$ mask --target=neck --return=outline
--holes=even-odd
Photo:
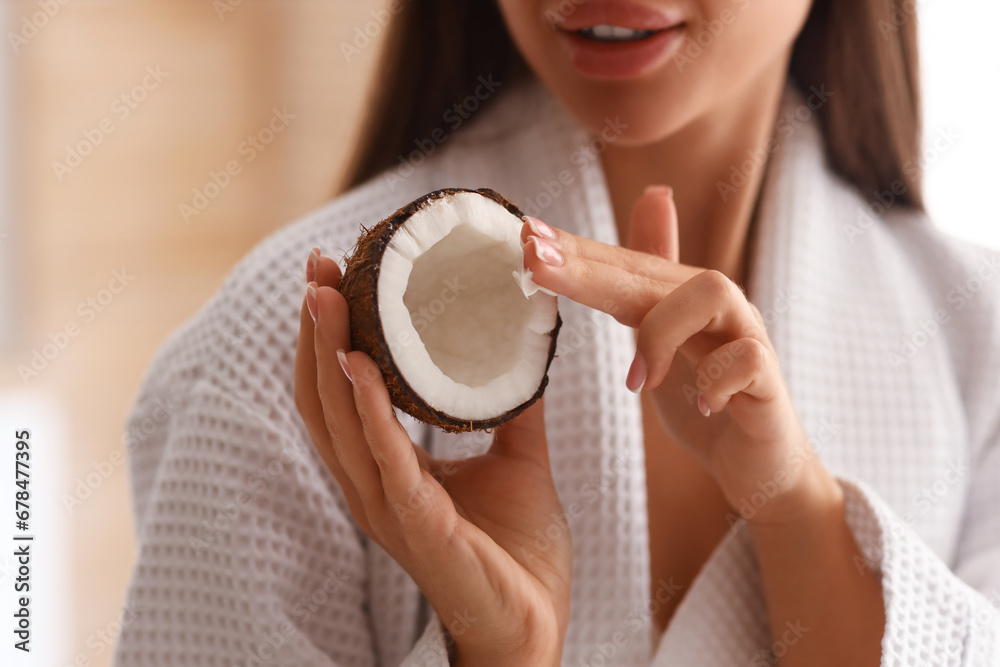
[[[678,216],[681,263],[719,270],[738,283],[744,282],[746,248],[752,219],[765,171],[764,161],[759,158],[752,169],[740,169],[752,155],[767,155],[765,148],[771,138],[785,81],[785,67],[783,63],[737,91],[714,109],[663,140],[639,147],[609,146],[602,159],[621,244],[626,243],[632,205],[648,185],[663,184],[673,187]]]

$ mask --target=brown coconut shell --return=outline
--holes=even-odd
[[[461,420],[432,408],[407,383],[393,360],[379,319],[378,296],[377,288],[382,257],[391,237],[415,213],[440,198],[464,192],[474,192],[495,201],[522,220],[525,216],[516,206],[493,190],[485,189],[446,188],[429,193],[404,206],[369,230],[364,231],[353,252],[346,260],[346,269],[339,288],[349,307],[352,349],[364,352],[373,358],[380,368],[393,405],[419,420],[449,432],[463,432],[495,428],[515,417],[542,397],[548,382],[547,372],[555,355],[557,337],[562,321],[558,314],[552,334],[545,374],[535,394],[522,404],[503,414],[487,420]]]

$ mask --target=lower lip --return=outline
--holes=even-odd
[[[622,80],[641,76],[656,68],[676,52],[683,38],[683,24],[659,32],[645,39],[633,41],[617,42],[601,42],[585,38],[574,32],[560,31],[561,40],[568,51],[571,63],[582,75],[592,78],[606,80]]]

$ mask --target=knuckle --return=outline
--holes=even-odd
[[[431,490],[428,484],[421,482],[409,491],[406,495],[405,501],[393,501],[393,513],[396,519],[401,522],[416,514],[428,509],[431,502]]]
[[[742,355],[746,358],[748,364],[753,371],[757,372],[765,370],[768,366],[770,361],[770,356],[769,351],[763,343],[755,338],[745,338],[741,340]]]
[[[728,283],[731,282],[727,276],[721,272],[715,269],[708,269],[699,274],[698,278],[704,289],[709,290],[728,291]]]
[[[579,261],[577,262],[573,262],[575,269],[576,277],[582,284],[592,284],[596,276],[593,263],[586,261]]]
[[[569,269],[568,281],[559,280],[560,292],[572,300],[578,301],[586,297],[589,290],[592,294],[595,290],[594,285],[598,284],[598,277],[594,267],[590,261],[573,261],[566,264]],[[609,291],[612,296],[617,292],[613,289]]]
[[[702,359],[697,365],[695,369],[696,386],[703,391],[712,387],[716,381],[730,373],[739,358],[739,351],[732,346],[724,346],[713,351]]]
[[[585,252],[582,241],[577,235],[560,230],[556,231],[556,242],[571,254],[578,257],[582,257]]]
[[[668,291],[664,288],[663,284],[653,278],[646,276],[641,276],[637,278],[637,290],[647,305],[653,306],[663,300],[667,295]]]
[[[731,302],[736,295],[742,293],[737,285],[724,274],[718,270],[710,269],[703,272],[697,277],[699,281],[699,286],[709,299],[717,301]]]
[[[656,274],[654,270],[654,257],[647,255],[641,254],[633,258],[634,269],[633,270],[636,275],[647,280],[652,280]]]
[[[609,297],[604,299],[601,305],[601,309],[617,319],[618,319],[622,312],[621,304],[616,298]]]
[[[384,474],[392,474],[396,462],[393,459],[385,450],[383,447],[371,447],[372,457],[378,468],[384,472]]]

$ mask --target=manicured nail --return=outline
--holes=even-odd
[[[643,388],[647,378],[648,368],[644,358],[641,353],[637,352],[632,362],[627,375],[626,381],[626,385],[629,390],[635,393],[639,393]]]
[[[346,355],[343,349],[337,349],[337,355],[339,363],[347,379],[353,383],[353,379],[347,359]]]
[[[316,269],[320,253],[319,249],[313,248],[310,253],[307,260],[306,271],[306,279],[307,283],[312,282],[315,280]]]
[[[540,220],[531,216],[525,216],[525,218],[528,223],[530,228],[535,235],[546,238],[553,239],[555,238],[555,233],[550,227]]]
[[[318,307],[316,287],[317,287],[316,282],[310,282],[307,287],[306,302],[308,310],[315,324],[318,316]]]
[[[533,240],[537,257],[547,264],[554,266],[561,266],[564,262],[563,255],[551,245],[547,242],[534,236]]]
[[[699,410],[703,416],[708,417],[711,415],[711,409],[708,402],[704,396],[704,395],[699,393],[698,400],[698,406]]]

